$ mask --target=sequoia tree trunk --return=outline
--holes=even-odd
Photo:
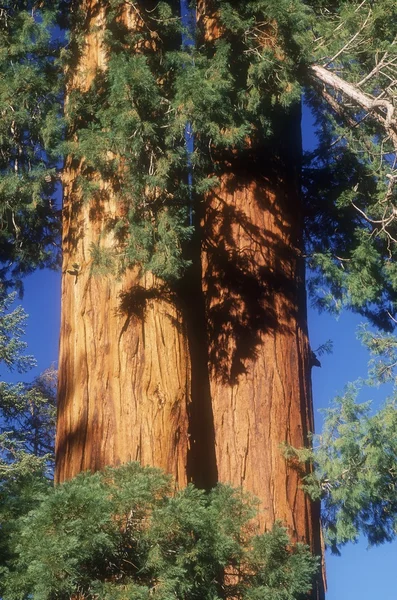
[[[299,201],[289,173],[289,184],[275,182],[272,175],[259,174],[257,162],[253,160],[250,165],[233,163],[233,173],[224,174],[220,188],[208,199],[203,224],[203,285],[205,294],[208,335],[210,386],[214,418],[218,475],[220,480],[249,490],[261,500],[260,522],[268,529],[278,518],[287,524],[296,541],[309,541],[313,536],[310,502],[300,489],[298,471],[289,466],[283,455],[282,444],[302,447],[308,444],[308,432],[313,431],[310,379],[310,352],[306,328],[303,271],[297,245],[297,236],[300,232],[298,207]]]
[[[121,209],[111,188],[95,174],[91,176],[99,186],[97,197],[90,202],[83,201],[78,179],[84,168],[84,161],[77,162],[68,159],[64,174],[62,301],[56,453],[56,481],[61,482],[85,470],[95,470],[129,461],[160,467],[173,474],[177,485],[184,486],[187,481],[188,427],[187,407],[190,400],[190,367],[185,324],[169,290],[152,276],[139,277],[131,270],[119,278],[115,276],[96,276],[92,274],[91,248],[100,238],[102,247],[111,247],[114,240],[106,225]],[[87,16],[84,29],[85,43],[80,51],[76,50],[75,65],[69,75],[68,94],[73,90],[88,91],[94,78],[106,68],[106,55],[103,40],[105,21],[104,3],[94,0],[85,0],[81,7]],[[126,5],[124,17],[126,24],[137,25],[133,4]]]
[[[286,525],[293,539],[307,543],[321,556],[318,507],[313,505],[300,489],[300,474],[283,458],[282,445],[307,446],[308,432],[313,431],[309,344],[307,336],[304,267],[301,252],[302,219],[299,180],[301,150],[299,106],[279,116],[272,139],[241,154],[231,153],[225,161],[219,188],[198,205],[203,214],[190,250],[197,259],[177,293],[149,274],[142,279],[134,269],[119,278],[91,275],[91,247],[101,238],[101,245],[111,247],[114,241],[106,223],[121,210],[111,188],[94,173],[99,189],[96,200],[85,204],[77,182],[85,162],[67,161],[64,177],[62,306],[56,458],[56,481],[61,482],[84,470],[95,470],[133,460],[162,468],[173,475],[179,487],[190,481],[207,488],[218,480],[250,491],[260,499],[260,528],[269,530],[277,519]],[[85,44],[70,74],[68,90],[87,91],[98,71],[106,69],[106,55],[103,43],[105,5],[97,0],[85,0]],[[197,2],[204,43],[217,33],[217,19],[204,0]],[[125,20],[131,27],[138,26],[132,2],[125,7]],[[313,598],[323,598],[321,582]]]
[[[302,233],[302,215],[299,183],[302,150],[300,106],[295,106],[288,112],[273,113],[273,131],[268,141],[254,139],[247,151],[233,151],[224,158],[215,155],[221,185],[208,197],[202,221],[203,281],[208,329],[209,372],[216,441],[216,453],[219,479],[248,489],[261,500],[261,522],[267,529],[279,518],[285,523],[296,540],[313,542],[313,524],[310,502],[300,489],[298,472],[287,465],[280,447],[285,444],[301,447],[308,444],[308,433],[313,430],[312,403],[310,377],[310,351],[307,332],[304,266],[301,255]],[[198,21],[203,43],[210,47],[222,33],[211,0],[198,0]]]
[[[261,166],[252,156],[250,163],[234,161],[231,172],[223,174],[220,188],[208,198],[202,224],[203,280],[207,319],[210,387],[214,419],[217,465],[219,480],[250,491],[261,500],[260,521],[266,530],[278,519],[287,525],[294,540],[314,543],[314,532],[318,530],[317,515],[313,518],[311,502],[301,490],[299,472],[284,459],[282,445],[287,444],[299,448],[309,444],[308,433],[313,431],[312,403],[310,379],[310,350],[307,333],[303,267],[298,246],[300,231],[299,199],[293,181],[294,177],[292,169],[288,172],[288,182],[274,179],[275,173],[264,174],[263,163],[269,165],[270,157],[263,154]],[[283,165],[277,164],[278,179]]]
[[[273,131],[267,140],[255,138],[245,152],[233,150],[223,157],[214,153],[220,185],[207,198],[201,224],[203,285],[207,326],[210,390],[214,422],[217,469],[219,481],[248,490],[260,500],[259,520],[262,530],[269,530],[277,519],[286,526],[293,540],[308,543],[315,554],[322,556],[319,504],[313,504],[300,488],[302,469],[284,459],[283,446],[304,447],[310,443],[308,434],[314,431],[311,380],[311,352],[308,337],[304,261],[302,255],[303,216],[300,189],[300,173],[302,157],[301,108],[297,106],[273,114]],[[210,53],[222,31],[212,0],[198,0],[198,21],[202,44]],[[313,597],[324,597],[325,569]]]

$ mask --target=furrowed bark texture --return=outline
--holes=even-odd
[[[261,522],[268,529],[277,518],[283,521],[297,540],[310,541],[314,535],[310,504],[300,489],[297,471],[288,467],[280,449],[281,444],[286,443],[299,447],[308,443],[307,433],[313,429],[310,377],[310,351],[307,333],[303,267],[300,252],[302,221],[299,192],[299,171],[301,159],[300,110],[296,109],[279,119],[269,148],[264,143],[241,156],[228,157],[219,189],[209,196],[203,220],[203,284],[207,310],[210,385],[214,419],[218,473],[220,480],[248,489],[261,499]],[[211,10],[211,1],[198,2],[198,18],[205,42],[210,43],[221,35],[216,13]]]
[[[69,161],[66,165],[64,181],[62,306],[59,370],[58,416],[56,450],[56,481],[61,482],[85,470],[95,470],[133,460],[160,467],[173,474],[178,485],[186,485],[188,434],[187,406],[190,396],[190,373],[185,326],[168,290],[150,276],[140,279],[131,271],[117,281],[115,277],[91,276],[91,245],[101,239],[101,246],[111,246],[114,241],[106,231],[107,222],[120,210],[110,188],[97,178],[101,189],[96,201],[84,204],[76,181],[85,164]],[[98,71],[106,68],[106,57],[102,41],[104,29],[104,4],[94,0],[86,0],[82,8],[86,12],[85,43],[69,81],[69,92],[76,89],[86,92]],[[128,23],[137,19],[130,4],[126,9],[125,18]]]
[[[299,288],[304,284],[294,241],[296,216],[289,214],[288,203],[298,200],[293,190],[275,189],[274,182],[235,169],[232,175],[225,175],[220,189],[209,199],[203,225],[204,230],[203,245],[204,285],[207,313],[211,394],[214,417],[218,474],[220,480],[249,490],[261,499],[261,523],[268,529],[277,518],[283,521],[297,540],[308,541],[313,537],[310,503],[299,488],[299,477],[296,470],[288,466],[282,454],[281,444],[286,443],[299,448],[308,443],[307,433],[312,430],[311,400],[309,376],[309,349],[303,309],[300,305]]]
[[[303,261],[301,255],[302,233],[302,212],[299,181],[302,148],[300,106],[275,119],[273,137],[269,144],[260,143],[241,155],[234,153],[226,159],[219,188],[207,198],[202,224],[202,249],[203,283],[207,322],[210,389],[214,423],[218,479],[251,492],[260,499],[260,523],[262,529],[270,529],[277,519],[287,526],[292,539],[310,544],[313,552],[321,557],[319,506],[313,504],[300,488],[299,470],[286,461],[282,452],[282,444],[301,447],[309,445],[308,434],[314,430],[310,371],[311,357],[306,318],[307,313]],[[198,21],[204,44],[210,45],[221,34],[216,12],[211,9],[211,0],[198,0]],[[322,598],[324,594],[324,580],[318,580],[312,598]]]
[[[76,181],[84,165],[69,161],[65,169],[62,306],[56,469],[56,481],[63,481],[82,471],[133,460],[163,468],[174,476],[179,487],[191,481],[202,487],[211,487],[217,480],[244,488],[260,498],[260,528],[269,530],[278,518],[287,526],[294,540],[306,542],[320,555],[318,507],[312,505],[299,488],[299,472],[284,460],[281,445],[287,443],[300,448],[308,443],[307,433],[313,430],[309,345],[307,333],[304,270],[300,252],[302,221],[299,193],[300,135],[300,108],[280,116],[271,145],[261,144],[240,156],[232,152],[225,161],[220,186],[198,205],[202,213],[197,235],[190,249],[194,264],[177,297],[150,276],[140,280],[132,270],[120,279],[90,276],[90,247],[102,236],[102,244],[113,245],[112,235],[106,232],[106,222],[120,210],[110,189],[98,179],[101,189],[96,203],[83,204]],[[107,68],[103,44],[103,2],[86,0],[86,43],[71,76],[69,89],[87,90],[97,70]],[[216,13],[212,12],[208,2],[198,1],[198,16],[204,45],[219,36]],[[137,26],[131,3],[125,17],[130,27]],[[320,582],[313,598],[323,598],[323,590]]]

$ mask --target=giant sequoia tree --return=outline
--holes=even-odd
[[[196,50],[178,50],[181,37],[172,12],[161,14],[159,5],[119,3],[113,7],[89,1],[78,18],[80,41],[74,39],[73,62],[67,82],[70,152],[64,175],[65,193],[63,241],[64,266],[57,457],[57,478],[61,481],[83,470],[132,460],[163,467],[183,486],[190,480],[209,489],[218,479],[250,490],[262,500],[261,523],[267,528],[278,518],[288,525],[294,538],[318,546],[314,538],[312,507],[299,488],[298,474],[283,458],[279,444],[305,445],[311,427],[310,353],[307,339],[303,266],[301,256],[302,212],[298,189],[301,158],[299,97],[285,98],[285,110],[280,104],[286,82],[278,84],[276,67],[269,69],[269,93],[257,97],[262,58],[257,60],[253,49],[258,43],[251,29],[257,8],[248,6],[223,17],[217,6],[198,2]],[[282,64],[286,50],[299,62],[299,47],[288,39],[304,14],[288,16],[284,31],[271,21],[259,24],[260,50]],[[195,133],[193,164],[193,189],[189,191],[184,131],[189,121]],[[104,263],[113,264],[109,274],[94,274]],[[123,263],[116,281],[114,275],[117,259]],[[84,181],[91,188],[84,199]],[[241,37],[248,26],[247,40]]]
[[[299,447],[307,444],[312,422],[310,371],[313,362],[306,329],[305,262],[310,265],[310,290],[319,307],[337,310],[346,305],[385,329],[392,329],[396,310],[395,225],[397,125],[394,116],[397,10],[392,0],[375,2],[276,0],[241,1],[199,0],[195,4],[194,44],[181,44],[187,33],[178,1],[136,2],[87,0],[61,3],[58,15],[71,34],[60,56],[43,33],[46,24],[31,2],[7,3],[1,14],[4,37],[16,56],[8,76],[25,69],[34,90],[38,73],[45,83],[35,96],[41,109],[36,113],[26,96],[26,87],[19,78],[13,96],[22,98],[17,112],[10,94],[2,102],[5,127],[11,141],[4,154],[4,235],[21,260],[18,221],[36,215],[35,206],[48,208],[57,134],[58,78],[60,64],[66,78],[64,168],[62,316],[56,478],[60,482],[82,471],[134,460],[165,468],[181,487],[190,481],[208,489],[218,480],[246,488],[261,499],[260,522],[265,529],[281,518],[294,539],[306,541],[319,552],[318,515],[299,487],[299,469],[286,462],[279,447],[284,443]],[[302,90],[317,117],[320,145],[312,156],[302,156],[300,134]],[[48,216],[41,207],[34,232]],[[185,141],[190,128],[194,134],[194,149]],[[28,204],[33,180],[36,206]],[[26,29],[18,39],[18,18]]]

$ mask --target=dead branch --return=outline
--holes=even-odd
[[[376,120],[382,125],[386,133],[392,142],[397,153],[397,120],[395,114],[395,108],[391,100],[375,97],[375,98],[364,92],[356,85],[345,80],[329,70],[319,65],[312,65],[310,68],[311,73],[316,82],[320,82],[336,91],[340,92],[357,106],[365,110]]]

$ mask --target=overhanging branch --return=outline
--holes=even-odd
[[[351,101],[369,113],[377,122],[381,124],[392,142],[397,153],[397,122],[395,112],[395,108],[391,101],[381,98],[374,98],[364,92],[354,85],[348,82],[329,70],[319,65],[312,65],[310,69],[312,77],[318,82],[330,87],[346,96]]]
[[[397,121],[395,107],[392,100],[382,97],[374,97],[361,90],[358,84],[353,84],[343,79],[331,71],[320,65],[312,65],[310,69],[313,80],[321,86],[321,92],[322,96],[336,114],[343,119],[348,126],[352,129],[359,125],[362,120],[356,122],[345,108],[345,100],[366,112],[365,118],[373,118],[380,124],[394,148],[394,154],[397,159]],[[397,175],[394,162],[390,173],[386,175],[388,181],[386,194],[384,199],[379,202],[384,206],[383,213],[380,219],[374,219],[352,201],[352,205],[367,222],[371,224],[373,228],[372,235],[386,234],[389,252],[391,257],[390,244],[397,244],[397,240],[391,232],[390,228],[395,226],[397,219],[397,209],[392,201],[397,182]],[[332,91],[342,96],[342,103],[337,97]],[[368,79],[364,78],[364,82]]]

